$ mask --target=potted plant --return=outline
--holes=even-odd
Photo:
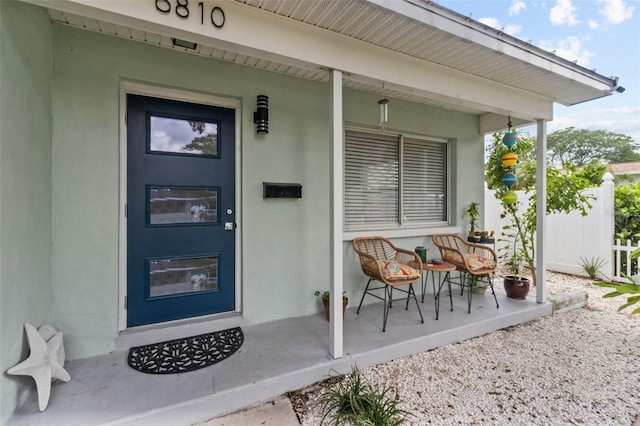
[[[520,300],[524,300],[528,294],[530,287],[529,279],[521,275],[521,270],[522,264],[525,260],[525,256],[517,250],[517,235],[514,241],[513,251],[508,255],[507,262],[511,275],[506,275],[503,279],[503,284],[507,297]],[[510,247],[506,247],[507,251]]]
[[[509,147],[502,143],[503,133],[495,133],[493,142],[488,149],[489,156],[485,176],[489,189],[495,190],[494,195],[502,204],[504,216],[508,218],[509,222],[503,229],[509,233],[517,233],[519,237],[519,252],[523,257],[523,263],[531,273],[533,286],[536,285],[535,241],[537,226],[537,202],[535,158],[536,154],[536,142],[535,138],[518,136],[517,144]],[[565,164],[562,171],[552,166],[546,168],[546,209],[545,214],[579,212],[584,216],[591,207],[591,196],[583,190],[589,186],[589,180],[584,178],[575,166]],[[517,182],[512,186],[508,186],[502,181],[506,171],[516,172],[513,168],[505,168],[502,162],[502,157],[509,152],[517,155],[519,164],[524,164],[517,176]],[[508,192],[520,190],[531,195],[526,208],[519,209],[520,201],[514,201]],[[509,239],[514,235],[506,237]]]
[[[314,294],[314,295],[321,298],[324,308],[326,316],[327,321],[331,320],[330,319],[330,302],[329,304],[330,296],[330,292],[328,291],[321,292],[317,289]],[[345,313],[348,302],[348,299],[345,292],[343,292],[343,318]]]
[[[487,281],[482,279],[482,277],[475,275],[469,278],[472,279],[471,288],[472,292],[475,294],[479,294],[484,295],[489,287],[488,283]]]
[[[479,203],[474,201],[474,202],[469,203],[466,209],[463,214],[463,216],[469,216],[470,226],[468,240],[471,242],[479,242],[479,237],[475,235],[477,231],[476,230],[477,221],[479,217]]]
[[[491,244],[495,243],[495,236],[494,238],[495,231],[492,230],[491,232],[485,231],[483,231],[482,236],[482,241],[480,242],[487,244]]]

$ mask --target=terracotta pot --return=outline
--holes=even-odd
[[[330,321],[330,310],[329,301],[324,299],[322,300],[324,308],[327,321]],[[345,313],[348,302],[348,299],[343,298],[343,318],[344,318]]]
[[[507,297],[520,300],[524,300],[529,292],[530,286],[529,279],[524,277],[512,276],[504,276],[504,287]]]

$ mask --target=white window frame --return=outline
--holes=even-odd
[[[346,125],[344,139],[346,148],[346,132],[353,131],[380,135],[391,136],[398,139],[399,170],[398,175],[398,214],[402,216],[404,169],[403,158],[403,139],[408,138],[446,144],[445,152],[446,158],[445,172],[446,184],[445,192],[446,200],[446,220],[435,222],[423,222],[401,223],[401,216],[396,224],[378,224],[346,225],[346,207],[344,214],[344,221],[343,240],[351,240],[356,237],[379,235],[390,238],[397,237],[406,237],[432,235],[436,233],[459,232],[458,228],[450,225],[451,211],[451,147],[449,139],[434,137],[396,130],[392,131],[375,129],[353,125]],[[346,173],[346,157],[345,160],[345,169],[342,173]]]

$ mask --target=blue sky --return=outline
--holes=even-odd
[[[614,76],[619,77],[619,85],[626,89],[624,93],[617,93],[601,99],[569,107],[556,104],[554,108],[554,121],[547,124],[548,133],[569,127],[606,130],[631,136],[640,147],[640,1],[636,0],[458,0],[435,0],[441,5],[488,25],[503,31],[522,40],[530,41],[536,46],[555,53],[559,56],[577,63],[607,77]]]

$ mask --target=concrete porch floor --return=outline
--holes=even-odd
[[[344,325],[344,358],[334,359],[329,358],[329,324],[324,317],[324,313],[252,325],[247,324],[239,317],[189,324],[166,330],[151,329],[147,332],[129,335],[125,333],[119,341],[119,350],[110,354],[68,362],[64,365],[73,379],[68,383],[53,382],[48,408],[42,413],[38,411],[37,396],[34,390],[10,420],[8,425],[188,425],[226,414],[273,399],[282,394],[325,379],[331,374],[350,372],[353,365],[363,368],[451,343],[479,336],[500,329],[529,321],[552,313],[551,303],[537,304],[532,296],[523,301],[508,299],[501,290],[495,290],[501,307],[497,310],[492,294],[474,295],[471,313],[467,313],[466,296],[453,289],[454,310],[450,311],[447,291],[443,291],[439,320],[435,320],[434,298],[428,294],[420,305],[425,321],[422,325],[413,300],[406,312],[402,302],[395,303],[390,312],[386,332],[382,332],[382,303],[363,306],[359,315],[355,313],[354,300],[346,313]],[[127,364],[128,346],[137,345],[225,329],[241,325],[245,337],[244,344],[236,354],[216,364],[193,372],[169,375],[149,375],[133,370]]]

